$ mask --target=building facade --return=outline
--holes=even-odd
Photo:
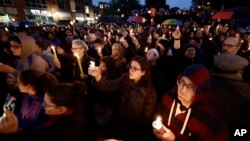
[[[25,20],[34,21],[32,22],[41,23],[48,23],[57,22],[61,20],[73,20],[73,19],[81,21],[86,21],[90,22],[94,21],[94,13],[92,0],[0,0],[0,22],[8,22],[12,20],[20,21]]]

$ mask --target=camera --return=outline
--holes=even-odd
[[[15,104],[16,98],[15,97],[10,95],[11,94],[8,94],[5,101],[4,108],[5,109],[6,109],[13,112],[15,108]]]

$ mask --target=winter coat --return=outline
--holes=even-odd
[[[157,99],[156,92],[152,87],[141,84],[136,85],[129,79],[126,73],[119,78],[110,81],[106,81],[102,79],[94,85],[101,91],[106,92],[113,92],[118,90],[119,96],[119,101],[117,107],[114,119],[113,121],[115,126],[116,132],[121,135],[123,139],[131,140],[131,139],[135,140],[139,139],[139,138],[143,140],[142,136],[147,137],[143,134],[147,134],[147,132],[142,132],[148,129],[148,125],[151,125]],[[153,131],[150,129],[151,133]]]

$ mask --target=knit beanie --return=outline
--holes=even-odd
[[[152,48],[148,51],[152,51],[155,55],[157,58],[158,60],[160,57],[159,52],[156,50],[158,49]]]
[[[169,43],[169,41],[165,38],[161,37],[156,41],[159,43],[162,45],[163,45],[164,48],[168,48],[170,46]]]
[[[155,29],[152,31],[152,35],[155,31],[155,33],[159,34],[159,36],[162,36],[162,32],[161,29]]]
[[[195,98],[192,103],[192,105],[195,105],[197,103],[204,102],[208,96],[207,85],[208,87],[209,81],[211,77],[210,73],[204,65],[200,64],[193,64],[184,69],[180,75],[179,74],[178,81],[181,77],[185,76],[189,78],[193,83],[196,87],[196,89],[195,94],[196,94]]]
[[[206,67],[201,64],[194,64],[192,65],[191,65],[184,69],[180,75],[179,78],[182,76],[186,76],[187,77],[192,81],[194,85],[198,87],[203,84],[207,82],[210,78],[210,74]]]

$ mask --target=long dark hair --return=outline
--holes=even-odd
[[[35,70],[34,70],[28,69],[30,70],[25,70],[20,73],[18,77],[19,81],[22,82],[23,85],[29,85],[33,86],[34,91],[39,92],[44,92],[50,88],[56,85],[57,83],[57,79],[52,74],[47,72],[43,73],[39,71]]]
[[[116,77],[116,73],[114,67],[115,69],[115,60],[110,56],[105,56],[101,58],[100,61],[101,62],[103,62],[106,66],[106,71],[101,75],[105,75],[107,78],[108,79],[114,79]]]
[[[141,85],[143,85],[147,87],[149,86],[150,87],[152,86],[151,73],[150,66],[148,62],[145,57],[137,56],[135,57],[134,57],[130,60],[129,65],[130,65],[132,61],[134,61],[138,62],[141,68],[141,71],[145,71],[145,75],[142,76],[138,84]]]

